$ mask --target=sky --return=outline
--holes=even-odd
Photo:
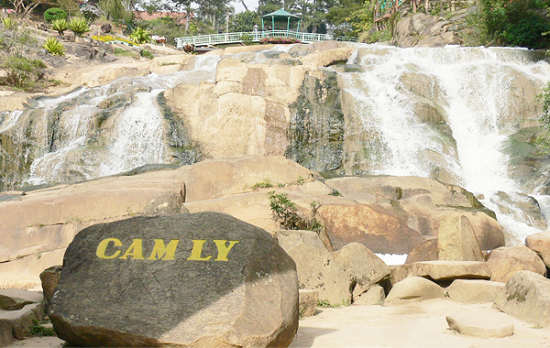
[[[244,0],[244,2],[250,11],[254,11],[257,9],[258,5],[258,0]],[[245,11],[244,6],[243,8],[242,3],[240,0],[238,1],[232,1],[231,5],[233,5],[235,9],[235,13],[240,13]]]

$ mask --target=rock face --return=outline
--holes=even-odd
[[[493,250],[489,255],[486,263],[491,271],[491,280],[501,282],[507,282],[516,272],[524,270],[530,271],[544,276],[546,273],[546,268],[544,263],[535,252],[525,246],[519,245],[509,247],[503,247]]]
[[[519,271],[512,276],[506,285],[504,290],[500,292],[495,301],[497,308],[506,313],[533,324],[541,327],[550,325],[550,314],[548,310],[550,306],[550,280],[530,271]]]
[[[525,243],[527,247],[534,251],[538,253],[544,262],[546,266],[550,268],[550,232],[546,231],[543,232],[532,234],[527,237]]]
[[[314,315],[316,311],[319,300],[319,293],[317,290],[299,289],[299,311],[300,317],[306,317]]]
[[[439,260],[470,261],[485,261],[475,234],[471,225],[466,217],[462,215],[454,215],[443,220],[440,224],[438,238],[438,250]]]
[[[59,337],[72,343],[84,346],[156,346],[160,345],[246,347],[288,346],[296,333],[298,322],[298,284],[294,262],[265,231],[226,215],[217,213],[199,213],[148,218],[139,217],[107,224],[98,224],[81,231],[67,249],[60,281],[47,311]]]
[[[462,334],[472,336],[483,338],[498,337],[500,338],[510,336],[514,333],[514,327],[513,323],[508,316],[493,310],[485,309],[479,310],[464,310],[458,313],[452,314],[447,316],[446,319],[450,328]]]
[[[341,264],[335,262],[334,258],[321,241],[316,233],[311,231],[286,231],[282,230],[277,233],[280,246],[292,257],[296,264],[300,289],[309,289],[318,290],[319,294],[319,300],[328,302],[334,305],[340,305],[344,303],[351,304],[352,296],[350,289],[353,278],[352,273],[344,268]]]

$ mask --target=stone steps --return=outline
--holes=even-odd
[[[18,339],[24,339],[30,334],[32,325],[33,326],[43,318],[45,308],[42,295],[36,292],[13,289],[2,289],[0,292],[0,346],[6,346]],[[13,308],[21,308],[19,309],[7,310]]]

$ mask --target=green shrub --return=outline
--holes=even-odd
[[[140,51],[141,56],[148,59],[153,59],[154,57],[153,53],[151,51],[144,49]]]
[[[81,35],[91,30],[90,29],[87,21],[85,18],[79,17],[81,18],[73,18],[68,24],[70,30],[74,32],[76,36],[83,36]]]
[[[265,178],[263,182],[261,182],[257,183],[252,186],[252,189],[269,188],[273,187],[273,185],[270,180],[269,178]]]
[[[55,55],[63,56],[65,51],[65,49],[62,43],[58,41],[55,37],[49,37],[45,42],[43,46],[50,54]]]
[[[68,30],[69,28],[69,23],[65,20],[67,19],[57,19],[53,21],[52,22],[52,29],[58,32],[60,34],[58,35],[63,35],[64,31]]]
[[[268,195],[270,199],[270,205],[272,213],[272,219],[277,222],[282,229],[293,230],[311,230],[320,233],[323,227],[315,218],[310,219],[302,216],[299,214],[296,204],[290,200],[286,194],[276,194],[275,191],[269,191]],[[317,202],[312,202],[311,205],[315,214],[315,212],[319,206]]]
[[[15,19],[8,17],[4,17],[6,18],[2,18],[2,23],[5,29],[8,30],[12,30],[16,28],[17,27],[17,23]]]
[[[242,33],[240,38],[241,38],[243,44],[247,45],[251,45],[254,44],[253,38],[254,39],[252,35],[247,33]]]
[[[140,27],[137,27],[137,28],[133,30],[129,37],[131,40],[139,44],[150,42],[151,38],[151,36],[150,32]]]
[[[60,8],[50,8],[44,12],[44,18],[47,23],[55,21],[53,20],[61,19],[65,19],[69,18],[67,12]]]
[[[34,337],[55,336],[56,336],[56,332],[53,328],[49,328],[42,326],[35,318],[33,321],[33,326],[31,326],[30,336]]]
[[[43,61],[15,55],[9,55],[0,60],[0,67],[6,71],[6,75],[3,79],[4,83],[12,87],[28,91],[32,89],[38,81],[44,79],[46,66]]]

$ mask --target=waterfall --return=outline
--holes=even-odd
[[[520,120],[516,121],[513,112],[519,108],[513,94],[518,93],[512,83],[515,78],[527,80],[540,87],[550,79],[548,64],[543,62],[533,63],[530,51],[519,49],[495,48],[461,48],[457,47],[401,49],[374,45],[357,45],[359,54],[351,56],[348,64],[360,64],[362,72],[341,73],[344,83],[344,92],[351,96],[354,102],[354,111],[361,119],[364,131],[370,140],[366,148],[369,171],[374,174],[432,177],[436,167],[449,173],[455,182],[476,194],[485,206],[495,211],[511,243],[522,243],[526,235],[539,231],[530,220],[515,207],[502,201],[498,196],[498,192],[507,192],[508,196],[521,200],[514,195],[522,190],[514,179],[508,175],[509,159],[504,150],[505,141],[519,129]],[[417,114],[418,105],[427,105],[435,109],[450,129],[447,133],[455,142],[451,142],[434,127],[434,122],[426,122]],[[539,197],[538,203],[542,205],[546,200]]]
[[[35,105],[24,112],[32,112],[43,133],[52,132],[47,124],[56,123],[55,134],[41,137],[46,140],[40,146],[39,156],[30,165],[30,175],[25,182],[32,185],[76,179],[90,179],[120,173],[147,164],[160,164],[169,162],[166,146],[166,125],[163,113],[156,101],[160,93],[181,83],[197,85],[204,81],[213,82],[219,56],[199,56],[195,58],[194,69],[163,76],[152,74],[144,77],[120,79],[107,85],[94,88],[81,88],[66,95],[55,98],[44,98],[36,101]],[[7,130],[15,124],[23,111],[15,111],[2,116],[7,120],[0,123],[0,132]],[[98,128],[97,122],[113,122],[107,135],[104,130]]]

